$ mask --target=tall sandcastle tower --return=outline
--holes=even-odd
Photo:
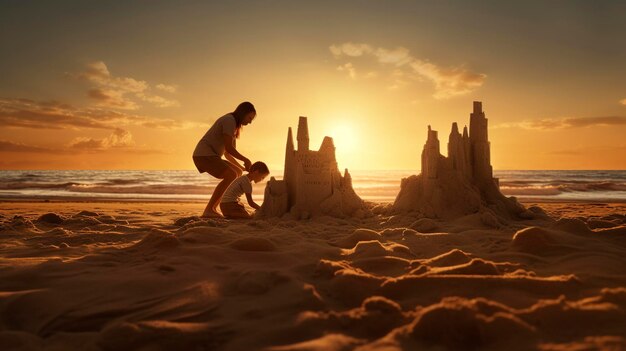
[[[283,180],[278,180],[273,177],[268,181],[265,191],[263,204],[258,216],[265,217],[283,216],[288,213],[296,218],[306,218],[317,215],[323,214],[341,217],[351,215],[363,207],[363,202],[353,190],[351,176],[346,168],[343,177],[338,169],[333,139],[327,136],[323,140],[319,150],[315,151],[309,149],[308,117],[300,117],[296,134],[297,148],[294,144],[292,129],[288,128],[285,156],[285,162]]]
[[[428,126],[427,139],[421,155],[421,174],[402,179],[400,192],[393,205],[393,209],[398,212],[415,211],[432,218],[450,218],[480,212],[489,212],[501,218],[509,219],[516,218],[527,218],[532,215],[513,197],[506,198],[499,190],[498,179],[493,177],[493,170],[490,158],[490,143],[488,139],[488,121],[482,108],[482,103],[474,100],[469,129],[465,126],[461,135],[457,123],[453,123],[449,136],[447,157],[441,155],[438,133]]]

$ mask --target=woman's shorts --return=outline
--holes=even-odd
[[[225,170],[230,168],[228,161],[224,160],[217,156],[193,156],[193,160],[196,167],[200,173],[206,172],[213,176],[217,178],[221,177],[224,173]]]
[[[251,218],[251,216],[242,204],[237,202],[220,202],[220,208],[225,218]]]

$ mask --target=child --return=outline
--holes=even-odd
[[[240,201],[240,197],[245,193],[248,204],[253,208],[257,210],[261,207],[255,203],[252,198],[252,181],[257,183],[267,177],[270,173],[266,164],[262,162],[256,162],[250,166],[248,174],[241,176],[232,182],[225,192],[220,204],[220,208],[224,217],[231,219],[243,218],[246,219],[252,218],[251,214],[248,213],[244,206]]]

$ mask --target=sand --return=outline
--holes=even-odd
[[[76,202],[1,202],[0,211],[0,350],[279,350],[483,350],[561,350],[626,349],[626,204],[539,203],[552,218],[504,222],[474,214],[446,222],[403,215],[386,215],[388,206],[381,205],[371,208],[372,215],[358,219],[318,218],[302,221],[276,219],[239,221],[198,219],[191,216],[202,212],[202,203]],[[531,203],[523,204],[539,212]]]

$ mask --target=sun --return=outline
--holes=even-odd
[[[342,121],[340,122],[334,123],[332,127],[328,130],[328,136],[332,137],[336,148],[338,153],[343,154],[353,152],[358,150],[359,145],[358,128],[354,125],[346,121]]]

